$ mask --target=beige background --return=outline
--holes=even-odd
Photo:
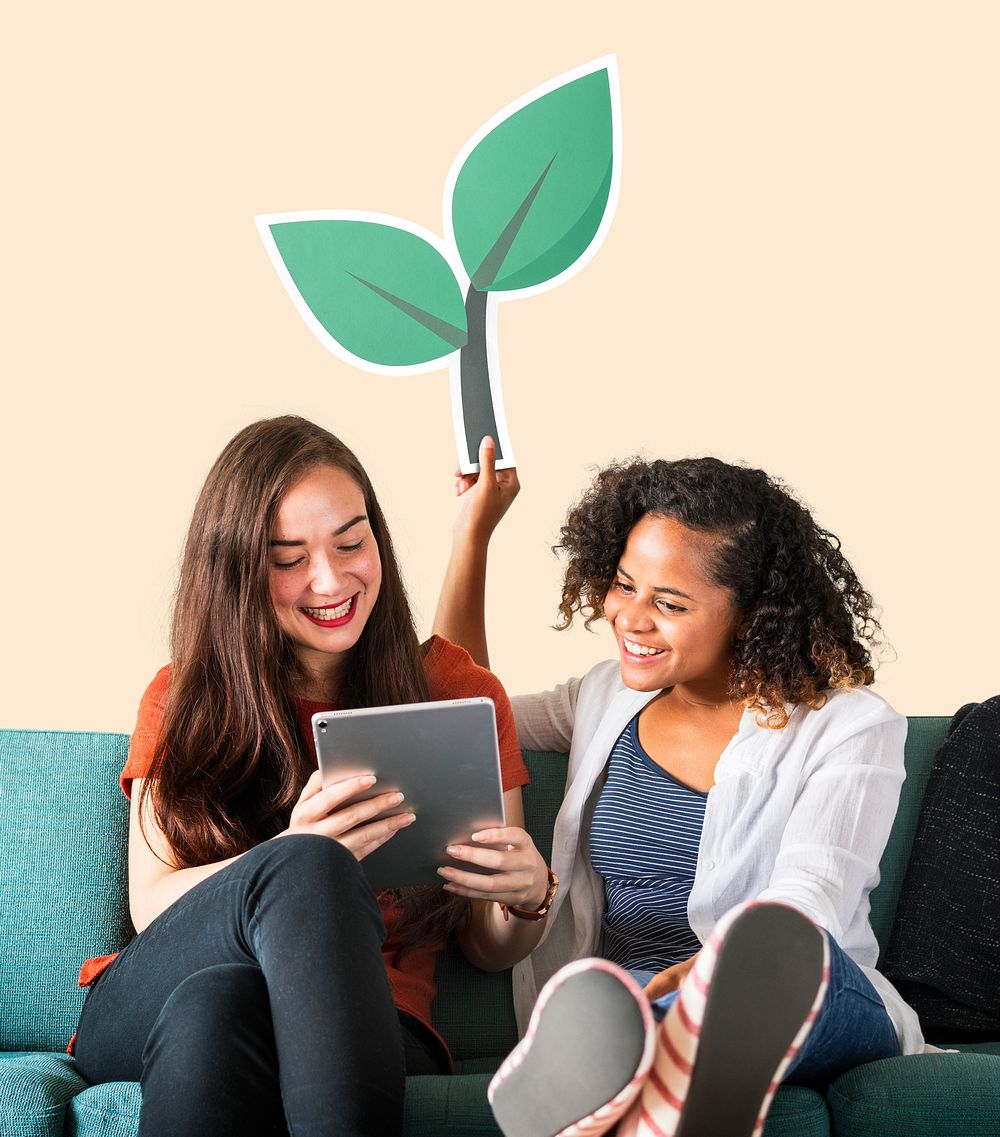
[[[604,247],[582,273],[552,292],[501,307],[500,345],[507,409],[525,488],[495,547],[489,609],[494,668],[512,691],[548,686],[611,652],[607,636],[551,632],[560,572],[549,550],[564,510],[596,465],[618,456],[708,454],[759,464],[785,478],[837,534],[881,606],[895,653],[881,668],[878,689],[905,713],[945,713],[999,691],[995,539],[998,347],[1000,7],[993,3],[407,4],[403,5],[178,3],[23,6],[6,20],[0,83],[7,112],[4,149],[2,484],[4,511],[0,725],[129,730],[142,688],[166,657],[165,630],[177,556],[197,488],[225,440],[253,418],[294,410],[343,434],[368,465],[396,533],[422,629],[427,631],[448,546],[454,455],[446,373],[392,380],[357,372],[323,349],[297,315],[268,260],[251,219],[259,212],[345,207],[398,214],[441,233],[441,190],[452,159],[470,134],[508,102],[555,75],[611,51],[619,55],[625,156],[619,212]],[[427,432],[418,449],[408,439],[413,422]]]

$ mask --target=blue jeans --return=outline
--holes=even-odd
[[[880,996],[859,967],[846,954],[827,932],[830,955],[830,978],[827,992],[818,1017],[800,1050],[784,1075],[783,1082],[821,1089],[851,1068],[878,1059],[898,1056],[901,1052],[894,1028]],[[663,996],[652,1004],[655,1018],[660,1021],[678,996],[676,991]],[[643,986],[652,978],[655,972],[634,970],[631,975]]]

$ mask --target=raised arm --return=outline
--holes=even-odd
[[[479,449],[480,475],[456,475],[456,494],[463,498],[454,524],[452,549],[441,590],[433,627],[434,632],[466,649],[478,665],[489,667],[485,617],[485,593],[488,547],[493,532],[520,490],[516,469],[495,470],[495,443],[488,437],[483,439]]]

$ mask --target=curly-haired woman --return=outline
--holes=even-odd
[[[918,1018],[875,968],[878,950],[867,913],[904,778],[905,720],[872,691],[872,647],[880,631],[871,600],[834,538],[777,480],[758,470],[705,458],[618,463],[599,472],[562,527],[560,548],[567,559],[559,624],[604,619],[615,636],[619,656],[549,692],[513,699],[521,744],[537,750],[570,751],[566,793],[553,833],[553,868],[561,880],[541,943],[514,971],[515,1002],[525,1038],[495,1078],[490,1098],[508,1137],[604,1131],[630,1110],[618,1133],[749,1134],[762,1119],[780,1080],[820,1087],[855,1064],[922,1049]],[[483,595],[489,537],[519,488],[514,471],[494,471],[492,446],[483,446],[481,478],[458,479],[464,502],[435,626],[485,659]]]
[[[493,900],[536,909],[549,889],[548,869],[523,828],[519,787],[527,782],[507,697],[499,683],[463,650],[437,637],[422,646],[417,638],[390,535],[369,478],[355,455],[331,433],[295,415],[250,424],[232,439],[214,464],[198,499],[184,549],[173,619],[172,662],[153,679],[142,701],[121,785],[131,800],[128,876],[131,914],[139,934],[116,956],[87,961],[80,980],[90,985],[75,1041],[78,1069],[89,1082],[141,1081],[141,1135],[330,1135],[390,1137],[401,1132],[404,1074],[448,1073],[449,1052],[430,1024],[436,954],[453,928],[471,961],[485,968],[509,967],[537,942],[538,923],[505,918],[496,904],[450,897],[434,886],[372,893],[359,862],[416,819],[409,811],[385,816],[403,797],[391,791],[357,802],[371,775],[321,785],[310,730],[311,715],[339,708],[487,696],[496,704],[507,827],[482,832],[495,870]]]

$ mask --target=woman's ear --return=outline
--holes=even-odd
[[[738,643],[743,641],[747,638],[751,621],[749,613],[745,612],[739,614],[734,632],[734,643]]]

